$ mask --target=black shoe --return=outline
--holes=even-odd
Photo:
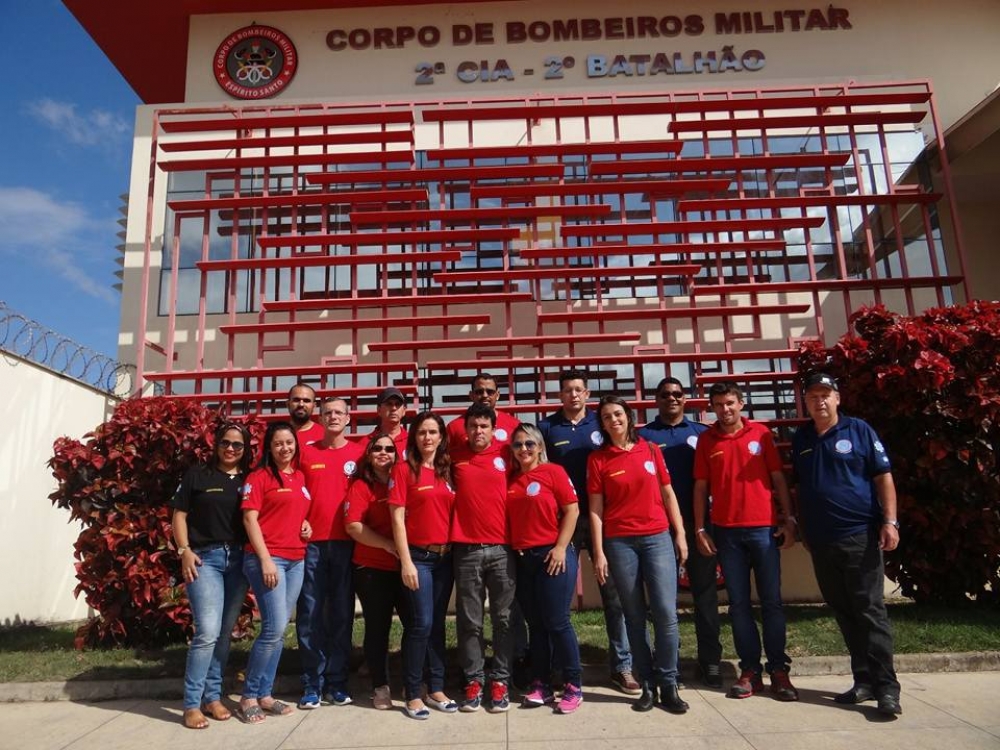
[[[865,685],[860,685],[856,684],[849,690],[834,697],[834,701],[839,704],[856,704],[873,700],[877,698],[871,688]]]
[[[690,705],[680,698],[677,685],[668,685],[660,688],[660,706],[672,714],[683,714],[687,712]]]
[[[701,666],[702,680],[706,687],[718,689],[722,687],[723,683],[721,675],[721,665],[717,663],[703,663]]]
[[[513,665],[511,677],[511,681],[515,688],[525,693],[532,682],[531,675],[530,659],[526,656],[515,658]]]
[[[648,712],[653,708],[657,700],[657,692],[655,687],[649,686],[643,686],[641,695],[632,705],[632,710],[639,712]]]
[[[877,697],[877,709],[879,713],[888,716],[894,716],[902,714],[899,698],[893,695],[885,694]]]

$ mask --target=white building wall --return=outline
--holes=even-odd
[[[15,619],[49,622],[81,619],[88,616],[88,608],[83,601],[74,598],[75,579],[73,546],[81,530],[78,523],[69,523],[69,513],[54,506],[47,497],[57,488],[47,464],[52,455],[53,442],[60,436],[80,437],[107,419],[116,403],[114,397],[5,352],[0,352],[0,393],[4,394],[4,428],[0,434],[0,571],[0,623]]]

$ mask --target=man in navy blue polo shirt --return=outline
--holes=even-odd
[[[578,370],[566,370],[559,375],[561,409],[540,421],[537,426],[544,437],[548,459],[566,469],[580,500],[580,515],[573,541],[578,550],[590,550],[590,537],[586,474],[589,453],[603,444],[597,414],[585,406],[590,393],[587,383],[587,374]],[[609,661],[612,682],[616,688],[629,695],[639,695],[643,690],[632,674],[632,658],[626,634],[624,616],[617,590],[610,578],[600,589],[609,644]]]
[[[835,615],[851,657],[854,686],[836,697],[835,702],[851,704],[876,699],[879,712],[889,716],[900,714],[900,686],[893,667],[893,640],[883,596],[884,579],[883,552],[895,549],[899,541],[895,491],[889,459],[875,431],[862,420],[838,414],[840,399],[838,383],[830,376],[819,372],[805,379],[804,398],[811,422],[797,430],[792,443],[793,473],[798,486],[801,528],[809,547],[821,593]]]
[[[693,473],[694,457],[699,435],[708,429],[707,425],[690,421],[685,415],[687,396],[684,385],[677,378],[667,377],[659,382],[656,389],[657,417],[638,431],[640,436],[659,447],[664,457],[684,521],[690,553],[686,565],[694,607],[698,659],[704,683],[709,687],[718,688],[722,686],[720,663],[722,654],[716,573],[717,565],[716,556],[700,554],[696,543],[693,504]]]

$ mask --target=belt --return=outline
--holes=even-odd
[[[442,555],[448,553],[451,549],[451,544],[432,544],[423,546],[417,545],[410,545],[411,548],[434,554],[440,554]]]

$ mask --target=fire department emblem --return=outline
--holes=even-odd
[[[278,94],[290,83],[296,72],[298,61],[296,49],[288,36],[273,27],[253,25],[235,31],[220,44],[213,59],[214,76],[219,84],[230,96],[240,99],[259,99],[270,98]]]

